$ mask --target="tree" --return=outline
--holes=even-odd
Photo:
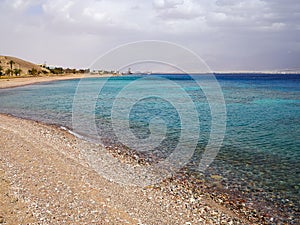
[[[3,69],[2,65],[1,67],[0,65],[0,76],[2,76],[3,72],[2,74]],[[1,61],[0,60],[0,62],[1,62]]]
[[[74,73],[73,74],[77,73],[76,72],[76,69],[72,69],[68,68],[63,71],[68,74]]]
[[[28,70],[28,73],[31,75],[37,75],[38,73],[37,69],[33,68],[30,70]]]
[[[12,70],[8,68],[5,72],[6,75],[10,75],[14,72]]]
[[[13,64],[14,64],[16,63],[12,60],[9,61],[10,67],[11,75],[13,75]]]
[[[15,68],[14,71],[13,71],[16,76],[20,75],[22,71],[23,70]]]
[[[61,67],[57,67],[49,69],[52,74],[63,74],[64,73],[64,69]]]

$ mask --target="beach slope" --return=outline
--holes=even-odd
[[[54,224],[191,224],[244,224],[245,221],[229,211],[215,205],[211,205],[204,199],[196,211],[177,196],[162,191],[158,188],[146,188],[123,186],[109,181],[103,178],[90,168],[88,164],[80,154],[79,143],[83,141],[56,127],[42,124],[37,122],[20,119],[0,114],[0,219],[0,223],[11,224],[26,224],[31,223]]]

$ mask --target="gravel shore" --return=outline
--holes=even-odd
[[[250,222],[228,209],[214,202],[205,195],[200,196],[196,199],[188,199],[183,195],[171,193],[174,187],[164,185],[163,189],[157,185],[145,188],[117,184],[102,177],[91,168],[78,147],[83,145],[87,146],[91,144],[73,136],[66,131],[53,126],[41,124],[37,122],[20,119],[0,114],[0,200],[0,224],[251,224]]]

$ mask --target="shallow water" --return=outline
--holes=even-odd
[[[194,123],[200,122],[200,135],[195,153],[192,159],[195,166],[201,157],[209,138],[212,117],[208,101],[197,81],[207,79],[198,75],[196,81],[185,75],[152,75],[150,79],[142,76],[116,77],[108,79],[100,78],[87,78],[83,83],[78,80],[72,80],[44,83],[10,89],[0,90],[0,112],[62,126],[72,129],[72,119],[74,95],[79,84],[84,87],[85,93],[80,95],[81,107],[87,106],[91,101],[95,103],[94,112],[94,117],[90,118],[89,113],[82,110],[80,115],[87,120],[94,120],[97,128],[97,135],[89,125],[79,121],[81,127],[80,134],[102,142],[120,143],[118,132],[132,132],[135,141],[149,138],[154,131],[158,134],[163,133],[164,138],[154,145],[153,149],[145,149],[147,145],[138,146],[138,151],[145,151],[150,155],[154,155],[163,159],[168,157],[181,140],[179,136],[188,129],[193,138]],[[226,131],[223,144],[216,158],[209,168],[205,173],[208,178],[212,174],[219,174],[224,178],[223,185],[243,192],[252,193],[250,197],[254,198],[264,198],[271,202],[276,201],[291,205],[292,214],[299,210],[300,193],[300,75],[281,75],[271,74],[267,75],[244,74],[240,75],[216,75],[226,102],[227,116]],[[204,82],[205,89],[215,91],[211,83]],[[214,99],[212,104],[222,104],[218,99]],[[194,106],[197,113],[196,120],[192,112]],[[190,163],[191,170],[198,168],[194,167]],[[128,139],[127,145],[133,144]],[[193,106],[189,105],[192,100]],[[186,124],[183,125],[183,118]],[[123,114],[119,112],[128,112]]]

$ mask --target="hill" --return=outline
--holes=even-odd
[[[15,57],[7,56],[0,56],[0,75],[12,75],[16,76],[25,75],[31,75],[46,74],[50,72],[48,69],[42,67],[42,66],[26,61]]]

